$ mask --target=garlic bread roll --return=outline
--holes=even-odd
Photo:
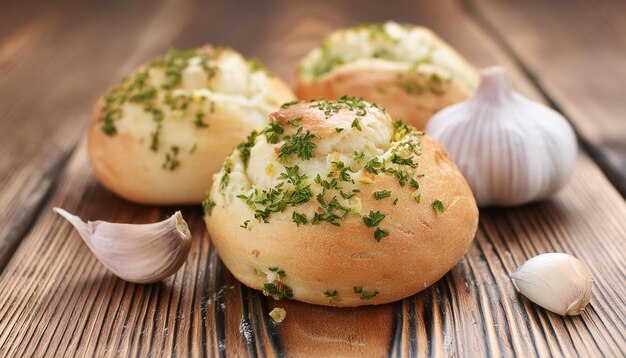
[[[268,114],[278,109],[279,105],[294,98],[292,92],[281,80],[270,73],[255,60],[248,60],[232,49],[207,46],[190,50],[171,50],[164,55],[138,68],[104,96],[95,107],[88,133],[88,147],[90,160],[96,176],[105,187],[127,200],[148,204],[196,204],[202,201],[210,184],[212,175],[219,170],[225,158],[249,132],[266,127]]]
[[[442,108],[467,99],[476,87],[479,80],[476,70],[454,50],[430,30],[419,26],[401,25],[394,22],[387,22],[383,24],[362,25],[334,32],[325,39],[321,47],[312,50],[302,59],[296,77],[296,94],[301,99],[336,99],[345,94],[364,98],[368,101],[378,103],[388,110],[394,118],[403,118],[420,130],[424,129],[429,118]]]
[[[253,133],[227,158],[221,171],[216,175],[204,205],[207,228],[220,257],[232,274],[244,284],[276,299],[289,298],[315,304],[348,307],[391,302],[411,295],[431,285],[452,268],[465,253],[476,232],[478,216],[476,204],[468,185],[447,153],[437,142],[399,120],[395,121],[381,108],[358,99],[343,96],[339,101],[320,101],[284,104],[282,110],[271,115],[270,125],[260,132]]]

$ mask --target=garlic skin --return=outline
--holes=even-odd
[[[546,253],[531,258],[516,270],[511,276],[518,290],[531,301],[548,310],[561,315],[579,315],[590,301],[593,280],[589,271],[585,264],[575,257],[562,253]]]
[[[191,235],[186,222],[179,211],[163,221],[150,224],[127,224],[111,223],[103,221],[85,222],[78,217],[60,208],[54,207],[53,211],[62,216],[73,225],[89,248],[102,264],[110,270],[117,276],[127,281],[135,283],[152,283],[161,281],[175,273],[185,262],[191,246]]]
[[[515,92],[509,86],[504,69],[499,66],[481,70],[481,83],[472,97],[468,100],[443,109],[430,120],[425,131],[437,140],[449,151],[471,187],[478,204],[482,207],[493,205],[514,206],[546,198],[555,193],[564,186],[572,175],[577,153],[577,141],[572,127],[562,115],[540,103],[534,102]]]

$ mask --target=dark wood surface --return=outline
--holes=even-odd
[[[61,6],[46,2],[2,2],[0,6],[0,268],[0,356],[64,356],[204,355],[253,356],[257,355],[330,356],[338,355],[533,356],[624,356],[626,352],[626,245],[626,203],[601,170],[619,184],[619,162],[602,160],[598,153],[610,158],[624,143],[623,103],[614,97],[626,92],[626,82],[608,72],[626,58],[619,50],[599,53],[603,82],[593,82],[594,98],[578,99],[584,91],[564,82],[568,75],[587,82],[586,51],[575,39],[589,35],[584,29],[604,29],[609,42],[623,36],[624,23],[615,12],[622,6],[602,1],[598,11],[587,11],[586,26],[574,26],[574,20],[550,21],[542,14],[528,20],[517,11],[538,11],[539,1],[519,3],[479,0],[474,3],[451,1],[399,1],[392,3],[263,1],[141,1],[135,2],[67,1]],[[572,182],[551,200],[518,208],[482,210],[477,238],[466,255],[448,275],[424,292],[393,304],[355,309],[334,309],[287,301],[276,302],[240,285],[224,268],[212,248],[198,207],[182,208],[195,238],[186,265],[173,277],[158,285],[133,285],[116,278],[99,264],[69,225],[50,212],[57,205],[89,219],[142,223],[160,220],[178,208],[140,206],[123,201],[100,187],[90,172],[82,136],[92,104],[99,95],[132,68],[169,47],[190,47],[208,43],[225,44],[260,59],[289,82],[298,59],[327,33],[338,27],[388,19],[429,25],[477,66],[505,65],[516,88],[531,97],[557,105],[576,126],[579,135],[590,145],[580,153]],[[516,292],[508,275],[520,264],[539,252],[570,252],[588,264],[595,281],[591,304],[581,317],[560,317],[535,306]],[[280,325],[273,324],[266,314],[275,306],[287,308],[288,318]],[[557,70],[545,70],[554,53],[564,53]],[[558,13],[573,3],[559,1],[547,7]],[[558,52],[551,49],[558,36],[565,37]],[[576,5],[572,11],[582,11],[585,5]]]

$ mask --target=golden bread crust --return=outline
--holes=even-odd
[[[392,302],[414,294],[434,283],[453,267],[464,254],[473,239],[477,227],[478,211],[469,187],[449,155],[435,140],[420,134],[421,153],[418,157],[419,164],[411,177],[419,180],[419,189],[412,188],[408,183],[402,186],[393,174],[380,172],[376,175],[361,168],[352,173],[360,204],[359,213],[349,213],[336,227],[327,222],[297,224],[293,222],[293,212],[304,213],[319,212],[318,203],[315,199],[294,207],[287,206],[284,211],[272,213],[267,223],[257,221],[249,206],[228,189],[242,183],[247,186],[253,179],[244,172],[257,169],[250,164],[244,171],[237,161],[237,151],[229,157],[234,163],[229,184],[224,192],[220,192],[218,181],[224,174],[224,170],[218,174],[211,191],[211,196],[215,203],[205,220],[211,239],[223,262],[234,276],[247,286],[261,290],[273,279],[270,268],[278,268],[286,273],[280,282],[292,290],[294,299],[315,304],[346,307]],[[272,114],[272,118],[285,126],[287,132],[289,119],[301,117],[299,125],[318,134],[317,149],[321,151],[325,143],[356,129],[349,127],[356,115],[345,108],[328,116],[308,103],[303,103]],[[389,235],[377,241],[374,236],[376,228],[367,226],[362,217],[377,210],[386,216],[377,227],[388,231]],[[256,160],[254,156],[260,149],[273,152],[272,146],[265,147],[263,136],[252,150],[251,163]],[[387,116],[377,122],[372,122],[378,132],[385,132],[389,125]],[[431,204],[439,199],[444,205],[444,212],[438,215]],[[391,196],[377,200],[372,193],[389,189]],[[304,167],[306,161],[294,158],[289,164]],[[324,198],[327,203],[334,194],[325,190]],[[236,183],[235,173],[248,177]],[[343,189],[354,187],[348,182],[342,182]],[[303,172],[310,178],[316,177],[313,172]],[[360,117],[364,126],[368,123],[366,116]],[[315,184],[311,184],[315,195],[319,191]],[[317,171],[325,179],[327,172]],[[415,194],[419,193],[420,201],[416,203]],[[339,133],[333,128],[347,128]],[[370,135],[363,129],[362,136]]]

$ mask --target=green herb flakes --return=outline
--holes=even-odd
[[[385,237],[389,236],[389,231],[384,229],[378,228],[376,228],[374,235],[375,238],[377,242],[379,242]]]
[[[371,299],[377,295],[378,295],[378,291],[365,291],[362,286],[358,286],[360,287],[354,287],[354,293],[356,294],[360,294],[360,299],[364,300]]]
[[[314,150],[317,146],[312,140],[320,137],[308,130],[303,134],[303,128],[299,127],[296,133],[292,135],[285,135],[284,139],[285,143],[280,147],[280,151],[277,158],[283,163],[287,162],[292,154],[297,154],[298,158],[305,160],[308,160],[312,158],[314,154]]]
[[[437,216],[439,216],[443,214],[444,212],[444,205],[442,201],[437,199],[438,200],[433,201],[433,203],[431,204]]]
[[[300,224],[307,224],[308,222],[306,215],[301,213],[298,213],[294,211],[292,215],[292,221],[298,225],[296,226],[300,226]]]
[[[170,151],[166,153],[166,157],[165,161],[162,165],[162,168],[172,171],[177,168],[180,164],[180,163],[179,159],[178,161],[179,147],[175,146],[171,146],[173,147],[170,147]]]
[[[381,191],[377,191],[373,192],[373,195],[376,200],[380,200],[391,196],[391,191],[387,190],[383,190]]]
[[[324,296],[330,299],[334,298],[339,296],[339,292],[336,290],[331,290],[333,291],[328,290],[324,292]]]
[[[268,143],[273,144],[278,143],[279,141],[279,135],[283,133],[284,132],[284,128],[276,121],[272,121],[262,132],[266,137]]]
[[[274,283],[268,283],[264,284],[263,295],[272,297],[275,300],[280,300],[284,298],[293,298],[293,292],[291,288],[287,286],[280,282]]]
[[[376,211],[376,212],[370,210],[370,213],[367,215],[362,217],[363,220],[365,224],[369,227],[375,227],[379,225],[382,222],[386,215],[381,213],[380,211]]]
[[[298,127],[299,125],[299,121],[302,120],[303,116],[298,116],[288,121],[288,124],[293,125],[291,126]]]
[[[216,205],[216,203],[209,198],[211,197],[207,197],[202,203],[202,204],[204,211],[205,214],[211,215],[213,207],[217,206]]]
[[[292,100],[294,101],[287,102],[281,105],[280,109],[286,109],[292,106],[300,103],[302,101],[298,100]]]

